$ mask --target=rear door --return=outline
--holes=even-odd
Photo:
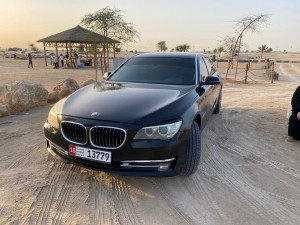
[[[210,85],[204,85],[206,77],[210,75],[209,74],[205,63],[203,57],[199,57],[200,77],[199,93],[201,93],[201,96],[198,101],[198,109],[201,115],[202,120],[202,124],[201,128],[203,128],[207,122],[209,117],[211,105],[210,95],[211,89]]]
[[[220,85],[210,85],[210,98],[211,112],[214,109],[217,103],[220,91]],[[219,78],[220,80],[220,76],[215,67],[209,58],[205,57],[203,57],[208,70],[209,77],[210,76],[214,76]]]

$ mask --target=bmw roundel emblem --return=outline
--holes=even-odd
[[[98,112],[94,112],[90,115],[93,117],[97,117],[101,114]]]

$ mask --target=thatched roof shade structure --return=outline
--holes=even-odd
[[[75,27],[62,32],[58,33],[42,39],[38,40],[38,42],[52,42],[69,43],[67,42],[76,43],[102,43],[104,42],[104,38],[103,36],[99,34],[86,29],[78,25],[78,26]],[[107,42],[114,43],[119,43],[121,42],[108,38]]]
[[[94,46],[94,58],[96,58],[96,54],[97,48],[102,48],[105,41],[103,36],[99,34],[86,29],[78,25],[73,28],[50,36],[42,39],[38,40],[38,42],[43,42],[44,48],[45,65],[47,66],[46,53],[46,47],[56,47],[56,53],[58,56],[58,47],[62,48],[63,47],[70,51],[71,68],[73,66],[72,53],[72,48],[84,46],[86,49],[86,56],[88,59],[88,47]],[[108,38],[105,40],[109,47],[113,48],[114,56],[115,58],[115,44],[119,44],[119,41]],[[96,67],[96,60],[94,60],[94,64]]]

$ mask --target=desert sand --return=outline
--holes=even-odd
[[[300,83],[300,66],[291,64],[277,64],[276,69],[280,74],[280,79],[272,84],[266,78],[261,64],[254,66],[257,70],[253,71],[257,76],[247,85],[230,81],[224,83],[221,113],[213,116],[202,134],[202,155],[199,169],[194,175],[187,177],[180,176],[168,178],[125,177],[110,173],[93,171],[69,164],[65,164],[48,153],[43,133],[43,125],[51,105],[35,109],[0,119],[0,224],[207,224],[300,224],[300,142],[289,143],[285,141],[287,133],[287,123],[286,112],[293,92]],[[57,70],[43,68],[42,61],[36,61],[36,68],[32,71],[26,68],[26,61],[22,61],[18,64],[11,60],[0,60],[0,84],[12,80],[25,79],[41,83],[49,89],[53,88],[62,78],[72,77],[81,82],[94,77],[94,70]],[[220,71],[224,73],[224,65],[220,65]],[[244,76],[241,72],[239,80]]]

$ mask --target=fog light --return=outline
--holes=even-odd
[[[166,162],[162,163],[159,163],[158,171],[165,171],[169,170],[170,166],[171,166],[171,162]]]
[[[47,140],[47,149],[49,153],[53,156],[55,156],[56,155],[54,151],[51,149],[53,148],[51,144],[51,142],[50,144]]]

